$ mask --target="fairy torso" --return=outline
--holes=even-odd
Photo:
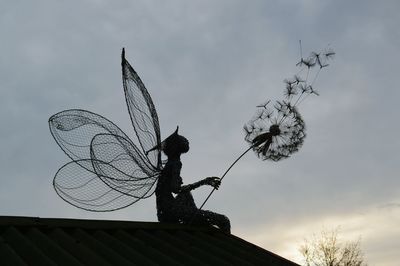
[[[164,167],[158,180],[155,192],[156,194],[157,214],[160,221],[170,222],[174,222],[175,218],[171,217],[168,211],[174,209],[175,205],[175,198],[173,193],[177,194],[181,186],[182,182],[180,175],[182,165],[181,160],[177,159],[175,160],[168,160]]]

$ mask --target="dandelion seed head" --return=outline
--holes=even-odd
[[[296,108],[289,102],[281,101],[283,102],[277,101],[271,109],[267,106],[264,110],[271,110],[270,111],[268,120],[266,116],[262,119],[251,120],[245,124],[245,140],[252,146],[254,151],[260,159],[277,161],[288,157],[299,149],[303,143],[305,136],[305,126],[304,122]],[[257,109],[256,116],[259,114]]]
[[[305,123],[297,109],[298,105],[311,94],[319,95],[313,86],[322,68],[329,66],[327,62],[335,56],[335,52],[331,49],[327,49],[317,52],[311,52],[307,58],[303,58],[300,41],[300,61],[295,65],[301,68],[299,72],[291,78],[284,79],[285,88],[284,91],[285,100],[272,103],[269,100],[262,104],[257,106],[258,108],[253,118],[244,126],[245,130],[245,139],[251,146],[258,157],[264,160],[270,160],[277,161],[289,157],[292,153],[297,152],[302,145],[306,136],[305,129]]]
[[[281,134],[281,129],[280,131],[279,125],[275,124],[274,124],[270,126],[269,131],[270,132],[272,136],[277,136]]]

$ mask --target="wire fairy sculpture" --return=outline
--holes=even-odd
[[[245,141],[249,143],[249,148],[242,153],[228,168],[221,177],[220,182],[236,163],[247,153],[252,149],[260,159],[267,160],[278,161],[290,157],[290,155],[298,151],[303,144],[306,135],[305,131],[306,127],[303,119],[298,110],[298,106],[310,95],[320,95],[313,87],[319,75],[321,70],[329,66],[328,62],[335,56],[335,52],[330,48],[320,52],[312,52],[307,58],[303,58],[302,51],[301,41],[299,41],[300,47],[300,61],[296,64],[300,69],[297,74],[290,78],[284,80],[285,86],[284,94],[285,100],[277,101],[273,104],[269,100],[262,104],[258,105],[256,112],[252,119],[244,125]],[[202,204],[199,209],[200,211],[215,190],[214,188],[208,195]]]
[[[156,194],[157,216],[160,222],[216,226],[228,234],[230,231],[230,221],[226,216],[209,211],[199,210],[196,206],[191,191],[203,185],[209,185],[218,190],[220,179],[216,177],[209,177],[193,184],[184,185],[180,175],[182,164],[179,157],[189,150],[189,143],[186,138],[178,134],[178,129],[163,141],[161,139],[158,117],[154,104],[146,88],[138,75],[125,58],[125,50],[122,49],[122,77],[126,103],[130,117],[137,139],[137,145],[117,126],[105,117],[85,110],[77,109],[65,110],[54,115],[49,118],[50,131],[56,142],[72,161],[61,167],[57,172],[53,180],[53,185],[57,194],[68,203],[85,210],[99,212],[118,210],[129,206],[140,200]],[[161,159],[161,151],[167,156],[168,160],[164,163]]]

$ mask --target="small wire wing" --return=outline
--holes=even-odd
[[[95,173],[94,165],[106,164],[103,162],[88,159],[86,160],[82,160],[69,162],[59,169],[54,178],[53,185],[58,195],[64,200],[72,205],[85,210],[100,212],[111,211],[124,208],[136,202],[142,198],[140,197],[136,197],[129,195],[129,186],[134,192],[136,182],[122,179],[120,180],[116,178],[109,182],[104,182],[107,177],[101,177]],[[122,187],[126,193],[121,193],[118,188]],[[135,184],[134,187],[129,183]],[[109,185],[111,181],[112,186]]]
[[[145,158],[146,158],[121,130],[114,123],[99,115],[83,110],[72,109],[60,112],[52,116],[49,120],[50,131],[59,146],[73,161],[60,168],[54,179],[54,187],[58,194],[65,200],[73,205],[86,210],[97,211],[108,211],[123,208],[143,198],[151,196],[154,192],[154,185],[158,178],[159,170],[154,168]]]
[[[122,78],[126,101],[131,120],[140,145],[144,154],[146,154],[148,162],[153,165],[156,169],[161,169],[161,153],[159,149],[155,149],[148,153],[151,149],[157,146],[159,147],[161,142],[159,122],[156,110],[149,94],[145,86],[136,72],[125,58],[125,51],[123,48],[122,55]]]

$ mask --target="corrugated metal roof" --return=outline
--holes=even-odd
[[[277,265],[298,265],[279,256],[232,235],[225,234],[217,229],[150,222],[138,222],[64,219],[21,217],[2,217],[0,219],[0,265],[120,265]]]

